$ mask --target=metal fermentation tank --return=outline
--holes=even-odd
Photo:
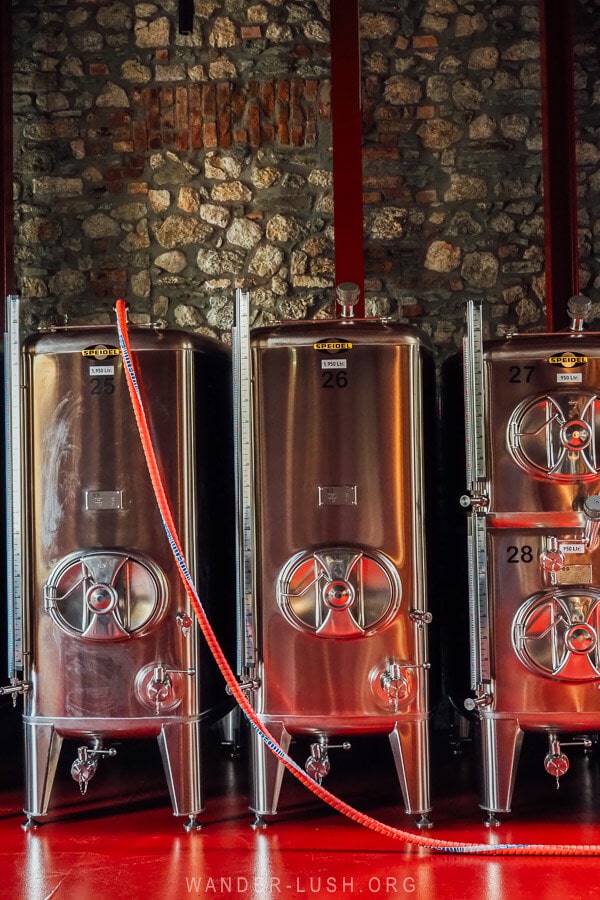
[[[572,329],[567,333],[515,335],[482,344],[481,306],[474,304],[470,307],[466,360],[467,448],[470,515],[469,526],[471,651],[471,686],[475,695],[464,704],[478,712],[481,724],[483,784],[482,807],[489,812],[489,823],[496,824],[495,813],[509,812],[524,731],[545,732],[549,743],[543,765],[557,780],[570,766],[562,746],[574,743],[590,747],[590,735],[600,729],[600,550],[598,540],[600,516],[600,334],[583,333],[583,320],[589,305],[583,298],[571,298]]]
[[[23,672],[27,816],[30,822],[47,812],[63,738],[81,741],[71,772],[84,794],[101,758],[115,754],[115,742],[131,738],[157,738],[175,815],[188,817],[191,828],[203,806],[201,766],[201,725],[227,711],[224,688],[199,640],[197,624],[175,566],[154,497],[128,393],[115,330],[66,328],[28,338],[22,352],[24,394],[23,487],[24,555],[21,629],[14,637],[15,672]],[[230,354],[218,341],[181,332],[147,329],[131,331],[131,344],[169,501],[193,578],[217,632],[231,649],[224,632],[234,616],[234,582],[231,576],[234,532],[230,407]]]
[[[424,421],[424,405],[432,405],[433,367],[429,346],[414,328],[382,321],[353,318],[354,285],[338,288],[343,310],[340,319],[286,323],[253,330],[249,346],[252,382],[253,527],[254,604],[244,610],[244,668],[258,717],[287,752],[292,735],[308,736],[312,742],[306,769],[319,783],[330,769],[331,737],[342,737],[345,750],[353,734],[388,734],[406,809],[426,826],[430,806],[429,771],[428,626],[430,619],[426,566],[425,497],[430,434]],[[257,824],[276,812],[284,767],[252,732],[252,808]]]

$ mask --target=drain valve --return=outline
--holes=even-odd
[[[78,747],[78,755],[72,764],[71,769],[72,778],[77,781],[82,795],[86,794],[89,782],[95,774],[97,769],[100,757],[114,757],[118,751],[114,748],[103,750],[98,743],[98,746],[91,748],[84,746]]]
[[[336,745],[329,745],[327,737],[320,734],[318,741],[311,744],[311,754],[305,764],[305,769],[310,776],[320,785],[324,777],[328,775],[331,767],[328,754],[329,749],[336,749],[349,750],[352,745],[348,742]]]
[[[544,759],[544,766],[546,771],[556,779],[556,788],[559,789],[560,785],[560,777],[564,775],[568,771],[570,764],[568,758],[561,748],[565,746],[582,746],[586,752],[592,748],[592,740],[585,735],[579,740],[567,742],[559,742],[557,734],[549,733],[549,750]]]

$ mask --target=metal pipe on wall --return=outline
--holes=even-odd
[[[568,324],[567,300],[579,292],[575,143],[573,57],[572,0],[557,3],[552,0],[540,0],[540,27],[542,86],[543,170],[545,235],[546,296],[547,331],[564,329]]]
[[[360,295],[354,314],[359,317],[364,316],[364,258],[363,235],[361,94],[360,61],[359,0],[331,0],[331,56],[334,220],[335,236],[335,284],[354,283],[359,287]]]

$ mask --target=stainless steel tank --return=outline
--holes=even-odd
[[[202,724],[226,711],[224,688],[200,644],[197,626],[176,568],[155,501],[129,397],[115,330],[69,328],[28,338],[23,347],[24,421],[23,454],[24,569],[22,630],[17,642],[15,669],[21,670],[26,691],[24,715],[27,813],[29,820],[46,815],[63,738],[81,741],[71,772],[84,793],[101,757],[115,755],[114,742],[132,738],[157,738],[175,815],[188,817],[191,828],[203,806],[201,760]],[[131,343],[163,476],[178,532],[201,597],[220,637],[234,621],[233,538],[234,531],[230,407],[230,354],[218,341],[168,330],[132,329]]]
[[[524,733],[534,731],[547,734],[546,770],[558,780],[570,764],[562,748],[565,743],[590,746],[590,735],[600,730],[600,551],[598,541],[600,518],[600,335],[581,330],[586,306],[576,297],[571,302],[572,328],[568,333],[515,335],[482,344],[481,306],[471,306],[466,358],[467,450],[469,493],[462,502],[470,508],[469,531],[471,651],[471,685],[474,696],[466,700],[466,706],[480,714],[483,781],[482,807],[490,813],[489,822],[496,823],[494,814],[510,811],[517,766]]]
[[[356,320],[347,305],[340,319],[286,323],[254,330],[248,346],[252,383],[253,478],[253,528],[254,604],[242,615],[245,669],[258,717],[286,751],[292,736],[307,736],[313,741],[306,769],[319,783],[329,770],[330,738],[341,737],[345,748],[353,734],[388,734],[407,812],[427,826],[430,808],[429,759],[428,630],[430,619],[426,565],[426,485],[430,436],[424,407],[434,408],[432,356],[426,341],[414,328],[375,320]],[[252,802],[257,826],[277,811],[283,768],[253,731]]]

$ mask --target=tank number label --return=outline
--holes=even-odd
[[[582,383],[582,373],[557,373],[557,383]]]
[[[516,564],[521,563],[529,563],[533,561],[533,551],[530,545],[516,546],[512,545],[507,548],[508,563]]]
[[[564,553],[575,554],[581,554],[585,553],[585,545],[582,543],[567,543],[559,542],[560,551]]]
[[[347,369],[347,359],[321,359],[321,369]]]
[[[322,372],[322,387],[331,389],[334,388],[345,388],[348,383],[348,377],[345,371],[341,370],[329,371]]]
[[[112,394],[115,390],[114,378],[110,376],[102,376],[100,377],[94,377],[90,379],[91,393],[92,395],[105,394],[105,395]]]
[[[511,366],[510,365],[508,383],[530,383],[533,374],[535,370],[535,365],[528,365],[522,366],[515,365]]]

